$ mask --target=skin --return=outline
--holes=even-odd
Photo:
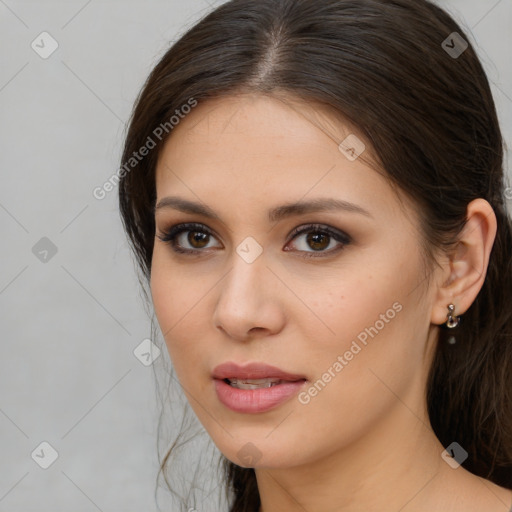
[[[456,316],[464,314],[482,287],[496,230],[496,218],[490,205],[481,198],[468,205],[468,221],[457,249],[450,256],[438,254],[440,265],[426,278],[417,213],[404,194],[397,196],[382,174],[371,168],[372,156],[369,142],[362,156],[351,162],[337,147],[351,133],[364,140],[353,126],[334,118],[320,106],[287,98],[288,104],[272,96],[242,94],[200,103],[173,131],[160,154],[156,172],[157,202],[171,195],[208,205],[222,220],[163,207],[155,210],[156,232],[150,283],[154,307],[176,374],[195,413],[220,451],[237,465],[245,465],[237,453],[243,448],[256,455],[255,469],[262,502],[261,512],[298,511],[316,512],[399,511],[508,512],[512,501],[510,492],[461,468],[453,469],[440,457],[444,449],[430,428],[425,399],[426,380],[440,324],[447,320],[447,304],[454,303]],[[305,405],[294,397],[272,411],[245,415],[228,409],[218,400],[211,376],[213,368],[223,362],[264,362],[307,377],[309,384],[316,382],[364,331],[398,302],[402,309]],[[347,200],[369,211],[370,216],[344,210],[301,214],[269,223],[266,210],[296,200],[322,198]],[[159,238],[170,226],[186,222],[201,223],[215,234],[194,245],[184,232],[177,239],[184,249],[202,251],[198,256],[179,254]],[[331,237],[321,241],[319,252],[305,234],[290,238],[291,229],[313,223],[329,226],[349,235],[351,242],[345,246]],[[236,248],[250,235],[264,250],[252,264],[237,255]],[[311,259],[300,258],[301,254],[315,254]]]

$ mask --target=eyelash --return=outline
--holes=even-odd
[[[347,245],[351,244],[351,238],[344,233],[333,229],[328,226],[319,224],[311,224],[295,228],[290,235],[290,241],[298,236],[306,233],[325,234],[341,243],[341,247],[327,251],[301,251],[300,257],[308,258],[327,257],[325,255],[331,255],[340,251]],[[196,223],[184,223],[172,226],[161,234],[157,236],[160,240],[170,245],[175,252],[192,256],[198,256],[205,250],[199,249],[184,249],[177,244],[176,240],[177,236],[184,232],[193,231],[207,234],[212,237],[216,237],[206,226]]]

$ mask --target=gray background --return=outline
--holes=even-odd
[[[88,0],[56,1],[0,0],[0,38],[2,61],[0,72],[0,165],[2,180],[0,191],[0,215],[2,262],[0,269],[0,297],[2,354],[0,371],[0,512],[119,511],[157,511],[153,490],[158,466],[156,440],[159,405],[153,369],[166,371],[167,351],[147,366],[133,352],[150,335],[150,320],[143,305],[134,265],[123,233],[117,207],[117,187],[100,201],[91,194],[118,169],[123,132],[135,97],[150,70],[174,39],[217,3],[205,0],[129,1]],[[512,0],[452,0],[440,2],[468,29],[489,74],[507,143],[512,140]],[[45,30],[59,43],[56,52],[43,60],[30,45]],[[38,465],[51,454],[42,442],[50,443],[59,456],[46,470]],[[166,491],[158,491],[161,510],[175,510]],[[40,252],[48,248],[42,238],[47,237],[57,249],[57,254]],[[207,498],[199,510],[215,509]]]

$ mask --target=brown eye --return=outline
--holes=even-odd
[[[204,248],[207,244],[210,237],[210,235],[206,233],[199,231],[188,231],[187,241],[189,242],[191,246],[195,248],[200,249]]]
[[[297,248],[295,252],[299,252],[301,256],[306,258],[328,256],[341,250],[347,245],[351,244],[351,238],[343,232],[334,229],[328,226],[314,224],[297,228],[290,235],[293,241],[298,238],[299,242],[293,242]],[[300,239],[304,235],[303,240]],[[284,249],[288,251],[292,249]]]
[[[209,244],[214,236],[211,231],[201,224],[190,223],[186,223],[173,226],[161,235],[157,235],[157,237],[164,242],[170,244],[174,251],[187,254],[199,254]]]
[[[322,250],[327,248],[329,244],[329,236],[322,233],[310,233],[306,239],[309,246],[315,250]]]

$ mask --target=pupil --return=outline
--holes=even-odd
[[[316,250],[325,249],[329,244],[328,245],[328,240],[329,236],[326,235],[321,233],[316,233],[308,235],[308,242],[312,248]],[[325,243],[322,243],[322,239],[323,241]]]

